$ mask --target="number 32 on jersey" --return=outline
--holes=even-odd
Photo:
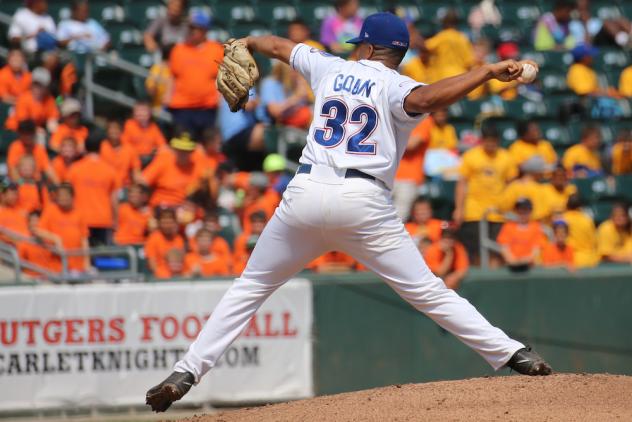
[[[314,128],[314,139],[318,144],[328,148],[334,148],[344,141],[346,144],[346,152],[350,154],[367,155],[376,155],[376,142],[368,140],[376,128],[378,123],[378,117],[375,109],[365,104],[356,106],[349,114],[349,108],[345,102],[338,98],[332,98],[324,101],[321,111],[321,117],[326,119],[323,128]]]

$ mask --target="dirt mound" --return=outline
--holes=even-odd
[[[460,421],[466,420],[489,421],[609,421],[613,420],[632,421],[632,376],[559,374],[547,377],[511,376],[391,386],[388,387],[253,408],[243,409],[186,419],[190,422],[277,421]]]

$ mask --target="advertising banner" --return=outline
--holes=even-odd
[[[194,339],[211,312],[231,283],[227,281],[191,282],[178,281],[169,283],[68,286],[41,286],[0,288],[0,410],[85,406],[115,406],[144,404],[145,391],[166,377]],[[184,399],[190,402],[259,402],[301,398],[313,395],[312,364],[312,298],[310,282],[303,280],[292,280],[273,294],[260,309],[242,334],[227,351],[217,365]]]

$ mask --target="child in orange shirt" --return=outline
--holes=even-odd
[[[7,63],[0,71],[0,101],[10,104],[15,104],[18,96],[28,91],[31,85],[31,74],[28,70],[24,54],[20,49],[13,49],[8,52]]]
[[[187,262],[185,258],[185,254],[183,250],[178,248],[173,248],[168,250],[164,257],[165,264],[157,267],[154,273],[154,277],[161,279],[190,277],[192,274],[192,268],[188,266]]]
[[[433,218],[433,212],[431,204],[429,200],[423,197],[418,197],[413,203],[411,209],[409,222],[404,225],[406,229],[416,243],[423,237],[429,238],[432,242],[436,242],[441,238],[442,222],[441,220]]]
[[[141,161],[135,149],[130,145],[121,143],[122,136],[121,123],[117,120],[113,119],[108,121],[107,126],[107,138],[101,143],[100,154],[101,158],[115,170],[121,184],[128,185],[139,180],[140,178]]]
[[[201,144],[193,153],[191,158],[195,161],[199,161],[202,165],[211,175],[214,174],[219,164],[225,161],[226,159],[225,155],[221,152],[221,132],[216,128],[208,128],[204,130]]]
[[[71,184],[63,183],[57,188],[55,196],[56,203],[50,202],[45,208],[42,214],[38,229],[38,234],[42,237],[53,235],[60,238],[63,249],[77,251],[88,249],[88,228],[80,212],[74,206],[74,190]],[[90,260],[88,254],[79,254],[68,256],[68,270],[82,272],[90,269]]]
[[[212,254],[221,257],[232,265],[233,254],[228,243],[224,238],[220,236],[221,226],[219,222],[219,214],[215,211],[207,211],[202,220],[193,223],[187,226],[187,233],[191,233],[191,229],[196,235],[201,228],[211,232],[213,237],[210,249]],[[196,252],[198,247],[195,235],[189,235],[189,244],[191,251]]]
[[[534,265],[546,240],[540,223],[536,221],[530,221],[533,207],[531,201],[526,198],[521,198],[516,201],[515,207],[515,211],[517,215],[517,221],[511,221],[504,223],[498,236],[497,241],[502,247],[502,255],[510,269],[517,271],[526,271],[530,266]]]
[[[73,98],[66,98],[61,106],[61,112],[62,120],[50,138],[49,143],[49,147],[55,151],[59,151],[63,139],[68,138],[74,138],[77,142],[78,151],[83,151],[85,141],[88,136],[88,127],[81,125],[81,105],[79,101]]]
[[[42,237],[43,232],[38,230],[41,215],[39,211],[33,211],[28,216],[28,226],[31,238],[29,241],[23,241],[18,244],[18,252],[20,259],[24,262],[35,265],[41,269],[56,273],[61,271],[61,262],[59,256],[55,255],[50,249],[54,246],[61,249],[62,245],[59,237],[52,235]],[[42,273],[28,269],[24,269],[25,274],[45,278]]]
[[[28,236],[27,220],[27,216],[23,209],[19,206],[19,199],[18,184],[7,179],[2,181],[1,189],[0,224],[0,240],[6,241],[12,243],[17,239]]]
[[[7,166],[9,171],[9,175],[13,180],[18,178],[17,166],[21,158],[26,155],[30,155],[35,159],[36,167],[35,179],[40,180],[44,174],[50,182],[56,183],[58,180],[51,167],[49,158],[46,149],[43,145],[37,144],[35,136],[36,132],[35,122],[27,119],[19,122],[18,133],[19,137],[10,144],[7,157]]]
[[[146,240],[151,213],[147,205],[148,193],[145,187],[141,185],[136,184],[130,186],[127,191],[127,201],[118,205],[117,214],[118,221],[114,237],[115,243],[119,245],[128,245],[141,244]]]
[[[172,208],[158,208],[157,220],[158,229],[152,232],[149,236],[145,244],[144,250],[148,265],[151,270],[155,272],[160,268],[164,269],[166,265],[166,254],[171,249],[180,249],[184,252],[185,246],[184,238],[179,233],[179,229],[176,218],[176,211]]]
[[[187,254],[185,260],[187,268],[191,268],[193,273],[203,276],[224,276],[230,274],[230,268],[232,264],[225,256],[212,254],[212,245],[214,237],[213,233],[207,229],[201,228],[196,234],[195,238],[198,251]]]
[[[52,168],[57,178],[61,182],[67,182],[68,173],[72,165],[79,157],[79,152],[77,146],[77,141],[73,138],[69,137],[62,140],[60,144],[58,155],[52,160]]]
[[[166,140],[159,127],[151,118],[151,108],[149,103],[145,101],[138,101],[133,108],[133,116],[125,122],[124,128],[121,138],[122,143],[128,145],[133,148],[141,159],[145,164],[149,162],[158,149],[166,145]]]
[[[567,242],[569,231],[568,225],[562,220],[553,222],[554,241],[546,243],[542,250],[541,259],[541,265],[547,267],[565,267],[570,271],[574,271],[574,254],[573,249]]]
[[[457,241],[457,232],[455,226],[446,223],[443,227],[441,240],[436,241],[425,250],[424,258],[428,266],[435,275],[442,278],[448,288],[457,289],[468,272],[469,266],[469,261],[467,253],[463,245]]]
[[[34,158],[29,155],[25,155],[20,160],[18,167],[18,178],[16,181],[18,185],[19,199],[19,205],[27,214],[37,210],[40,211],[48,200],[48,195],[46,187],[42,182],[35,179],[35,174],[36,166]]]

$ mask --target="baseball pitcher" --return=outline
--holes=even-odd
[[[404,299],[478,353],[496,370],[506,366],[526,375],[549,375],[553,370],[539,355],[492,325],[466,300],[450,289],[430,271],[395,210],[391,195],[394,176],[411,131],[428,112],[444,108],[463,98],[475,88],[491,79],[522,82],[523,65],[536,63],[510,60],[482,66],[463,74],[426,85],[399,74],[397,69],[409,46],[409,35],[405,22],[391,13],[377,13],[366,18],[358,37],[347,42],[357,45],[358,61],[346,61],[305,45],[274,36],[249,37],[231,41],[225,46],[226,58],[218,76],[218,86],[233,111],[241,108],[247,100],[248,91],[259,76],[249,51],[284,61],[305,77],[316,95],[314,116],[296,175],[288,186],[281,203],[259,239],[243,273],[226,293],[185,355],[167,379],[147,392],[146,401],[156,412],[165,411],[173,402],[182,398],[217,362],[229,345],[239,336],[262,303],[278,288],[315,258],[331,250],[343,251],[378,275]]]

